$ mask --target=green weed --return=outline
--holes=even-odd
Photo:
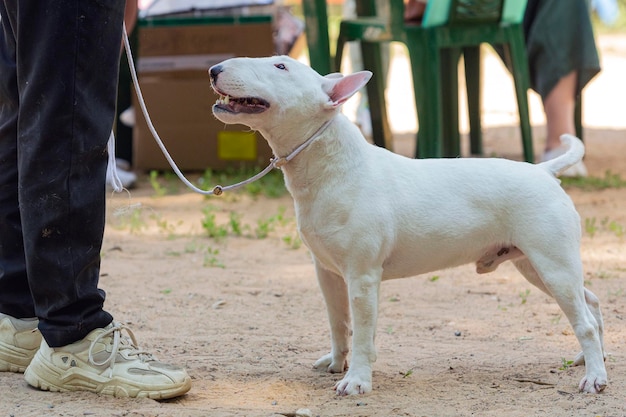
[[[213,249],[209,247],[206,252],[204,259],[203,266],[208,267],[212,267],[225,268],[224,264],[218,260],[217,255],[219,254],[219,250],[217,249]]]
[[[166,171],[160,172],[155,170],[151,170],[149,174],[149,182],[151,186],[155,193],[154,196],[159,197],[176,194],[179,192],[181,183],[177,175],[172,171]]]
[[[553,318],[551,319],[551,323],[555,325],[558,325],[562,317],[562,315],[560,314],[555,314]]]
[[[224,225],[218,225],[216,221],[215,209],[212,207],[207,207],[203,209],[204,217],[201,222],[203,228],[208,236],[217,240],[221,240],[225,238],[228,234],[228,227]]]
[[[231,212],[229,216],[229,225],[231,230],[234,235],[238,236],[242,236],[243,232],[243,227],[241,223],[241,214],[235,212]]]
[[[302,245],[302,241],[298,233],[297,232],[293,235],[288,235],[283,237],[282,239],[284,243],[288,245],[289,248],[294,249],[299,249]]]
[[[120,228],[124,229],[128,229],[131,233],[136,234],[140,233],[147,225],[143,217],[143,210],[140,206],[132,209],[128,211],[123,215],[120,216]]]
[[[288,225],[294,219],[287,219],[284,214],[285,212],[285,207],[279,207],[278,213],[267,218],[261,218],[257,220],[256,227],[252,230],[251,226],[242,222],[242,215],[236,212],[230,212],[228,222],[222,224],[218,222],[216,214],[217,208],[210,206],[203,209],[204,216],[201,221],[202,226],[207,236],[216,240],[220,241],[229,236],[245,237],[256,239],[266,239],[279,226],[283,227]],[[302,241],[298,233],[287,232],[290,233],[281,239],[293,249],[299,249],[302,245]]]
[[[561,178],[561,183],[564,188],[571,188],[569,187],[578,188],[587,191],[591,191],[602,190],[612,188],[622,188],[626,187],[626,180],[621,178],[620,174],[613,174],[609,169],[602,178],[589,176],[590,177],[575,177],[569,178],[565,177]]]
[[[521,305],[526,304],[527,300],[528,297],[530,293],[530,289],[526,289],[525,291],[521,291],[520,290],[519,295],[521,299]]]
[[[185,245],[184,252],[185,253],[196,253],[199,249],[199,244],[195,241],[191,241]]]
[[[274,230],[274,224],[272,221],[272,217],[268,219],[259,219],[257,222],[257,226],[254,231],[257,239],[264,239],[268,237],[270,232]]]
[[[562,370],[566,370],[572,366],[574,362],[573,360],[568,360],[564,358],[561,358],[562,364],[562,366],[557,369]]]
[[[623,288],[621,288],[619,289],[614,291],[612,290],[608,290],[607,293],[607,298],[619,298],[624,296],[625,292]]]
[[[168,238],[172,238],[175,236],[177,227],[183,224],[182,220],[174,224],[170,223],[167,219],[162,218],[159,214],[155,213],[150,216],[155,222],[159,230],[168,236]]]
[[[608,225],[608,230],[614,233],[617,237],[622,238],[624,235],[624,227],[620,224],[614,221],[611,221]]]
[[[592,237],[594,237],[598,229],[597,225],[596,224],[596,218],[594,217],[592,218],[585,218],[585,229],[586,233],[590,235]]]
[[[599,223],[599,226],[596,217],[590,218],[585,218],[584,225],[585,232],[591,237],[594,237],[598,231],[602,230],[613,234],[619,238],[623,238],[625,233],[625,227],[617,222],[616,221],[612,221],[607,217],[603,218]]]
[[[156,197],[161,197],[167,194],[167,188],[163,187],[159,180],[159,175],[158,171],[152,170],[149,174],[149,180],[150,184],[154,191]]]
[[[283,207],[279,207],[279,211],[277,214],[265,219],[261,219],[257,220],[257,226],[254,232],[257,239],[263,239],[268,237],[270,233],[274,230],[277,224],[281,225],[285,225],[287,221],[284,216],[285,208]]]
[[[238,183],[252,177],[262,170],[262,168],[228,168],[221,171],[217,171],[209,169],[205,171],[198,181],[200,187],[206,189],[211,189],[217,184],[224,185],[230,185]],[[282,196],[286,193],[282,173],[278,170],[272,170],[262,178],[243,187],[243,190],[250,195],[254,196],[263,195],[267,197],[274,198]]]

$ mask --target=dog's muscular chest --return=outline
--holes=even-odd
[[[304,206],[296,204],[296,216],[299,232],[302,239],[305,244],[311,251],[317,259],[323,263],[327,268],[338,272],[341,268],[342,260],[345,259],[350,248],[351,234],[346,233],[346,227],[350,220],[350,210],[337,207],[333,210],[320,210],[320,208],[326,206],[317,204]]]

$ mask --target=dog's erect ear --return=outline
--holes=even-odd
[[[335,108],[341,105],[359,90],[368,82],[372,75],[371,71],[360,71],[353,74],[342,76],[336,73],[330,74],[325,77],[325,82],[323,86],[324,90],[329,96],[329,101],[327,105],[330,108]]]

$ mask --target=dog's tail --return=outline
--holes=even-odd
[[[577,163],[582,160],[585,150],[583,142],[578,138],[569,134],[564,134],[559,137],[562,143],[567,146],[567,150],[561,155],[556,158],[537,164],[549,172],[556,176]]]

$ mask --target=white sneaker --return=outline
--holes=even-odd
[[[186,393],[191,388],[191,379],[184,369],[159,362],[149,353],[138,348],[134,335],[125,325],[113,322],[106,327],[92,331],[83,339],[72,344],[58,348],[50,348],[43,339],[41,347],[26,370],[24,377],[31,386],[45,390],[58,392],[73,391],[87,391],[119,397],[146,397],[154,399],[164,399],[176,397]],[[128,336],[121,336],[121,330],[126,330]]]
[[[0,371],[7,372],[24,372],[26,368],[30,363],[39,348],[42,338],[41,334],[37,328],[38,322],[38,318],[19,319],[0,313]]]
[[[577,163],[564,171],[558,176],[563,177],[588,177],[588,172],[586,167],[582,160]],[[567,151],[566,147],[561,146],[561,147],[554,148],[547,151],[542,155],[541,162],[543,162],[554,159],[559,156],[563,155]]]
[[[122,123],[128,127],[134,127],[136,122],[134,107],[131,106],[125,110],[119,115],[119,119]]]
[[[131,169],[131,167],[130,162],[120,158],[115,158],[116,167],[119,169],[125,170],[126,171],[130,171]]]

